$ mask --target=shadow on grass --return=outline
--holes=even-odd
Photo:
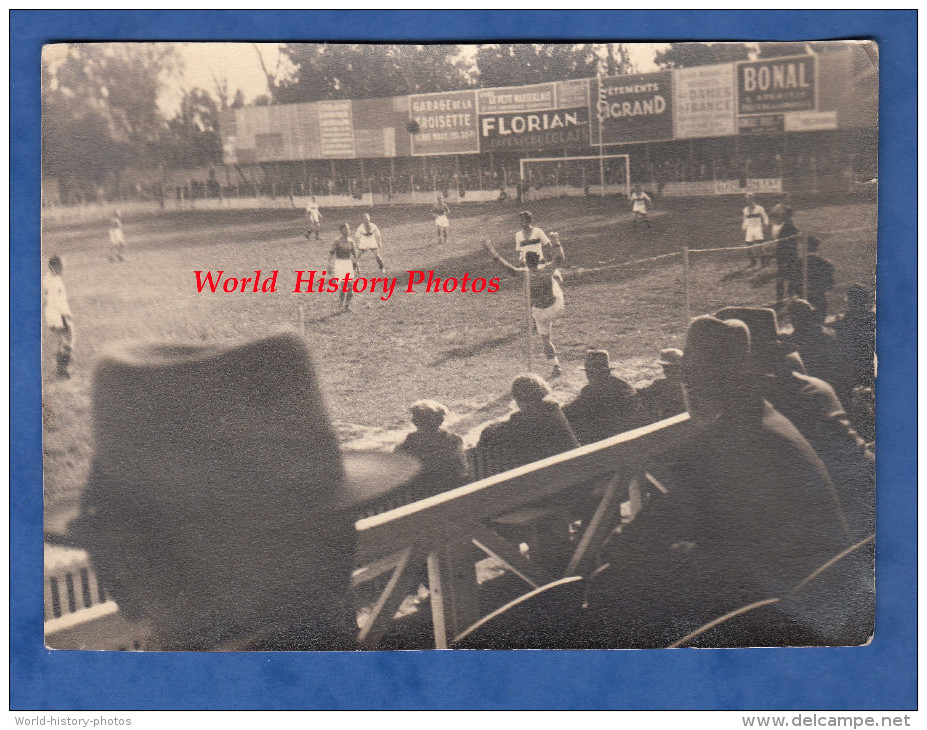
[[[454,360],[463,359],[477,356],[489,351],[506,345],[518,339],[521,335],[519,331],[515,331],[498,337],[467,345],[450,349],[445,352],[439,357],[431,363],[431,367],[437,367],[448,363]]]

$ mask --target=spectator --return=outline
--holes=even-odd
[[[544,379],[535,374],[523,374],[514,379],[511,392],[518,410],[511,414],[505,421],[487,426],[481,434],[478,444],[478,449],[491,451],[510,468],[540,460],[576,447],[580,445],[559,405],[549,398],[551,389]]]
[[[831,383],[835,382],[837,377],[836,360],[836,337],[834,331],[824,326],[813,306],[803,299],[792,299],[788,306],[793,329],[792,335],[783,338],[796,347],[808,374]]]
[[[834,274],[835,270],[834,266],[829,260],[817,253],[820,245],[819,239],[813,236],[808,236],[806,240],[807,250],[806,260],[807,276],[807,283],[806,300],[815,308],[815,316],[822,324],[826,322],[828,305],[827,300],[827,292],[832,290],[835,284]]]
[[[117,348],[101,359],[94,376],[93,401],[96,454],[76,519],[66,515],[50,521],[45,539],[87,549],[102,583],[128,619],[142,618],[151,625],[158,650],[293,650],[353,648],[356,619],[349,595],[353,565],[355,510],[364,502],[381,498],[416,474],[414,460],[396,455],[340,453],[309,355],[301,338],[285,333],[237,346],[168,346],[144,344]]]
[[[663,369],[664,377],[656,380],[638,392],[644,411],[652,422],[660,421],[686,411],[684,396],[680,377],[683,352],[676,348],[667,348],[660,351],[660,358],[657,362]]]
[[[461,438],[441,427],[449,411],[443,404],[431,400],[421,400],[411,404],[411,419],[417,430],[410,433],[396,451],[416,458],[421,465],[420,473],[404,488],[411,502],[452,489],[465,483],[467,476],[467,466]]]
[[[762,399],[750,359],[750,333],[742,321],[722,321],[709,316],[696,318],[689,327],[683,364],[683,377],[695,432],[690,441],[661,457],[661,464],[649,467],[662,491],[652,499],[602,558],[623,569],[603,572],[590,591],[588,602],[592,618],[614,645],[636,647],[665,646],[709,620],[753,601],[785,595],[794,585],[850,544],[831,482],[821,462],[795,427]],[[829,638],[831,626],[817,623],[818,616],[797,612],[785,617],[812,634]],[[791,640],[789,636],[727,636],[730,645],[773,645]],[[837,601],[831,619],[842,619]]]
[[[773,213],[782,223],[776,236],[776,242],[775,255],[777,267],[776,282],[776,300],[779,305],[783,304],[789,296],[793,296],[801,290],[802,272],[798,249],[798,239],[799,233],[792,219],[793,213],[791,207],[778,204],[773,208]]]
[[[739,320],[746,324],[751,336],[751,346],[755,354],[760,352],[760,357],[754,362],[776,363],[775,371],[796,370],[805,374],[805,367],[794,345],[780,341],[776,311],[768,308],[744,307],[725,307],[717,312],[717,318],[723,320]]]
[[[870,388],[874,386],[875,370],[875,313],[873,309],[873,294],[871,290],[856,283],[846,293],[846,312],[835,321],[833,327],[836,334],[836,343],[841,372],[834,385],[840,398],[849,398],[856,387]]]
[[[586,355],[585,370],[588,381],[574,401],[562,409],[580,443],[589,444],[638,427],[646,422],[637,393],[630,384],[613,374],[608,352],[604,350],[589,350]]]

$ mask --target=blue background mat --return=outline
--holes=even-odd
[[[522,11],[399,12],[217,11],[11,11],[11,494],[10,708],[14,710],[276,709],[599,709],[902,710],[916,706],[916,11]],[[806,40],[871,37],[880,43],[881,99],[878,283],[879,423],[878,584],[876,637],[869,647],[824,649],[579,652],[424,652],[317,654],[154,654],[45,651],[42,642],[42,485],[39,345],[40,341],[40,56],[42,43],[83,40],[445,40],[451,42],[506,40]]]

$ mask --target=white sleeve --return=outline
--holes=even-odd
[[[551,244],[550,240],[544,231],[538,228],[536,229],[539,234],[539,238],[541,242],[542,246],[550,246]]]

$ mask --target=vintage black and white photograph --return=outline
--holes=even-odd
[[[723,648],[862,646],[878,635],[875,614],[875,431],[879,48],[873,41],[638,42],[437,44],[110,42],[45,44],[41,63],[42,455],[44,472],[44,644],[53,650],[250,651]]]

